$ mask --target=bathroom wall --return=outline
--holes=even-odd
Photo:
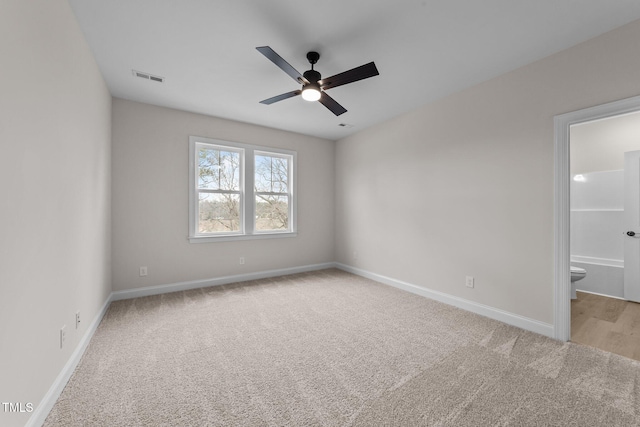
[[[587,173],[575,175],[571,183],[571,264],[587,270],[587,276],[576,284],[576,289],[622,298],[624,297],[624,238],[623,234],[624,196],[624,170],[614,170]]]
[[[593,121],[572,126],[570,137],[570,161],[572,174],[580,174],[590,172],[624,169],[624,152],[640,150],[640,112],[599,120]]]

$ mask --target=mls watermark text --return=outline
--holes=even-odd
[[[3,413],[29,413],[33,412],[34,408],[31,402],[24,403],[20,402],[21,403],[13,402],[0,402],[0,407],[1,405]]]

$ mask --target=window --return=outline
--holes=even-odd
[[[255,172],[254,184],[255,194],[255,230],[258,232],[274,230],[289,230],[289,208],[291,204],[288,188],[289,184],[290,156],[273,154],[265,152],[255,152],[254,162]]]
[[[197,176],[198,210],[198,224],[197,233],[241,232],[240,216],[241,196],[240,164],[242,151],[214,145],[205,146],[199,143],[197,151],[198,171]]]
[[[295,212],[294,177],[296,153],[291,151],[235,143],[198,137],[190,137],[190,176],[189,237],[191,242],[205,242],[255,238],[284,237],[295,235]]]

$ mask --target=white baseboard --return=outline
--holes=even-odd
[[[549,337],[554,338],[554,326],[549,324],[492,307],[440,292],[432,290],[357,268],[339,263],[335,263],[335,267],[348,272],[364,277],[428,298],[472,312],[495,320]]]
[[[200,280],[140,288],[122,291],[112,292],[93,321],[64,367],[50,388],[29,418],[26,427],[38,427],[42,425],[62,392],[78,364],[96,330],[112,301],[120,300],[199,288],[226,284],[251,280],[288,275],[336,267],[335,263],[331,262],[304,266],[280,269]]]
[[[586,290],[576,289],[577,292],[587,293],[590,294],[604,297],[609,298],[616,299],[624,301],[629,301],[624,298],[619,297],[605,294],[594,292],[588,291]]]
[[[272,277],[282,276],[336,267],[334,262],[325,263],[296,267],[263,271],[259,272],[227,276],[216,278],[205,279],[153,286],[117,291],[112,294],[112,301],[162,294],[167,293],[221,285],[251,280],[255,280]]]
[[[338,268],[345,271],[428,298],[444,303],[518,327],[553,338],[554,329],[552,325],[471,301],[440,292],[431,290],[408,283],[339,263],[330,262],[311,265],[251,273],[147,287],[113,292],[107,299],[62,370],[27,422],[26,427],[37,427],[42,425],[72,375],[111,302],[121,300],[187,290],[199,288],[287,275],[332,268]]]
[[[107,299],[78,344],[76,348],[63,368],[45,395],[35,409],[25,426],[28,427],[38,427],[42,425],[68,382],[82,357],[89,343],[106,312],[112,300],[112,293]]]

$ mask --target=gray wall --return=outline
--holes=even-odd
[[[113,105],[113,290],[117,291],[149,286],[220,277],[329,262],[334,261],[334,160],[335,142],[267,128],[114,98]],[[188,135],[199,136],[297,151],[298,177],[298,237],[290,238],[207,243],[188,243]],[[139,277],[139,266],[148,266],[148,277]],[[245,257],[245,265],[239,265],[240,256]]]
[[[553,324],[553,215],[554,115],[572,111],[640,94],[637,77],[640,66],[637,43],[640,38],[640,22],[634,22],[604,35],[339,141],[336,150],[337,185],[336,200],[336,252],[338,261],[375,273],[544,322]],[[465,288],[465,275],[476,276],[476,288]]]
[[[44,0],[3,0],[0,10],[0,51],[2,55],[0,86],[0,265],[0,401],[38,404],[59,374],[91,322],[96,317],[111,291],[110,240],[110,183],[111,97],[67,2]],[[23,425],[30,414],[10,414],[0,410],[0,424],[4,426]],[[67,328],[67,341],[63,349],[59,349],[59,330],[65,323]],[[75,313],[79,309],[84,320],[79,329],[75,330]]]

